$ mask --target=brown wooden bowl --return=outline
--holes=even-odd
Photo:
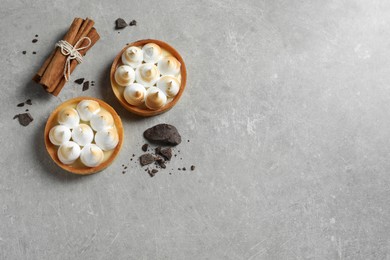
[[[153,116],[163,113],[171,109],[179,100],[184,91],[186,85],[187,73],[185,64],[183,59],[179,53],[175,49],[165,42],[157,40],[151,39],[147,39],[134,42],[127,45],[121,50],[115,58],[113,62],[111,67],[110,74],[111,85],[114,93],[116,97],[124,108],[133,113],[142,116],[146,117]],[[124,87],[119,86],[116,82],[114,77],[115,71],[117,67],[123,64],[121,60],[122,53],[130,46],[134,46],[139,47],[148,43],[154,43],[158,45],[172,54],[181,64],[181,83],[180,88],[178,94],[174,97],[172,101],[167,104],[163,107],[157,110],[152,110],[145,107],[138,107],[128,104],[125,99],[123,95]]]
[[[86,175],[95,173],[100,171],[104,169],[110,165],[114,160],[118,154],[122,146],[124,137],[124,133],[122,123],[120,118],[114,109],[109,105],[102,100],[90,97],[78,97],[66,101],[59,105],[51,114],[48,119],[45,127],[44,134],[45,145],[48,152],[50,156],[57,165],[63,169],[69,172],[82,175]],[[118,132],[119,142],[115,149],[111,151],[104,151],[105,155],[109,153],[109,158],[105,161],[99,165],[95,167],[88,167],[82,164],[78,158],[76,162],[70,165],[63,164],[58,158],[57,154],[58,146],[54,145],[50,142],[49,135],[51,128],[58,124],[57,120],[57,116],[60,111],[65,108],[69,106],[75,106],[81,101],[86,99],[89,100],[93,100],[99,103],[100,106],[107,111],[113,116],[115,126]]]

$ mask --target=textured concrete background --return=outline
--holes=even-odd
[[[2,0],[0,14],[1,97],[0,124],[1,151],[0,158],[0,259],[390,259],[390,144],[390,1],[281,1],[169,1],[54,1]],[[88,95],[104,99],[115,108],[122,118],[126,136],[123,149],[114,164],[103,172],[87,177],[79,177],[62,171],[51,161],[44,148],[42,135],[45,122],[51,111],[63,101],[80,95]],[[126,43],[145,38],[154,38],[167,41],[180,51],[186,62],[189,75],[187,88],[179,104],[168,113],[152,118],[142,119],[129,115],[114,98],[109,81],[108,70],[115,55]],[[96,81],[96,86],[84,93],[76,84],[69,83],[57,99],[48,95],[30,80],[75,16],[92,17],[102,38],[74,73],[73,78],[83,77]],[[128,164],[132,153],[140,154],[141,136],[144,129],[163,121],[177,126],[186,142],[179,146],[183,160],[175,160],[170,165],[174,168],[196,164],[195,172],[158,173],[153,179],[135,165],[122,175],[122,164]],[[22,127],[11,117],[25,110],[15,105],[32,97],[33,105],[28,107],[35,121],[27,127]],[[137,20],[138,26],[126,28],[119,34],[114,29],[114,20],[119,17]],[[35,34],[39,35],[37,44],[31,42]]]

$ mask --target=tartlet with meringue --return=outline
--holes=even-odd
[[[56,164],[68,171],[77,174],[90,174],[98,172],[109,166],[113,161],[121,149],[123,141],[123,129],[121,121],[114,109],[106,103],[101,100],[90,97],[78,97],[67,101],[63,103],[54,110],[47,121],[45,129],[45,143],[47,151]]]
[[[172,108],[179,100],[185,88],[187,75],[186,68],[184,61],[178,52],[172,47],[163,41],[148,39],[131,43],[124,47],[114,60],[111,68],[110,75],[112,88],[115,95],[121,104],[129,111],[138,115],[145,116],[154,116],[165,112]]]

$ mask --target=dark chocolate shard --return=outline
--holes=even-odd
[[[191,167],[191,171],[194,171],[195,170],[195,166],[193,164]]]
[[[83,91],[85,91],[89,89],[89,81],[85,81],[83,84],[82,92]]]
[[[28,105],[32,105],[32,101],[33,100],[30,99],[26,100],[25,104],[26,103]]]
[[[148,144],[144,144],[142,147],[142,151],[146,152],[147,150],[149,145]]]
[[[137,24],[136,20],[132,20],[129,24],[129,26],[136,26]]]
[[[77,79],[74,81],[75,83],[80,85],[84,82],[84,78],[80,78],[78,79]]]
[[[28,53],[26,51],[22,51],[22,54],[26,55],[24,54]]]
[[[170,148],[164,148],[166,149],[161,149],[160,152],[161,155],[165,157],[168,161],[172,158],[172,149]]]
[[[22,126],[26,126],[30,124],[33,120],[33,119],[30,113],[22,113],[24,114],[19,114],[18,117],[19,122]]]
[[[24,102],[17,104],[17,107],[23,107],[24,106]]]
[[[126,21],[124,19],[120,18],[118,18],[115,22],[116,27],[114,28],[117,29],[122,29],[126,27],[127,25]]]
[[[141,166],[143,166],[153,163],[155,160],[154,156],[151,154],[144,154],[139,157],[139,158]]]
[[[147,129],[144,133],[144,137],[151,142],[174,146],[181,143],[181,137],[179,133],[176,128],[172,125],[166,124],[159,124]]]
[[[36,43],[38,40],[37,39],[33,39],[32,42],[32,43]]]
[[[156,160],[157,165],[164,169],[166,168],[165,160],[161,157],[158,157],[154,160]]]

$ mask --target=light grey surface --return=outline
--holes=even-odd
[[[168,1],[91,1],[2,0],[0,14],[1,95],[0,214],[0,259],[390,259],[390,210],[389,206],[390,134],[390,1]],[[63,172],[51,161],[44,148],[42,135],[45,122],[51,111],[63,101],[80,95],[88,95],[104,99],[115,108],[122,118],[125,129],[124,147],[114,164],[105,171],[88,177],[80,177]],[[177,106],[168,113],[152,118],[140,119],[128,114],[115,99],[110,87],[108,71],[114,56],[126,43],[145,38],[154,38],[167,41],[179,51],[186,61],[189,77],[186,91]],[[30,80],[75,16],[94,18],[101,38],[72,76],[96,80],[96,86],[85,92],[73,83],[68,84],[58,98],[49,96]],[[144,129],[162,121],[176,125],[186,141],[179,146],[183,160],[175,159],[168,168],[196,165],[196,171],[183,173],[177,171],[158,173],[153,179],[135,165],[122,175],[122,164],[128,164],[132,153],[141,154],[142,133]],[[13,115],[25,111],[15,105],[31,97],[34,106],[28,107],[35,121],[25,129],[12,119]],[[126,28],[119,35],[112,24],[119,17],[137,20],[138,26]],[[37,44],[30,43],[35,34],[39,35]]]

